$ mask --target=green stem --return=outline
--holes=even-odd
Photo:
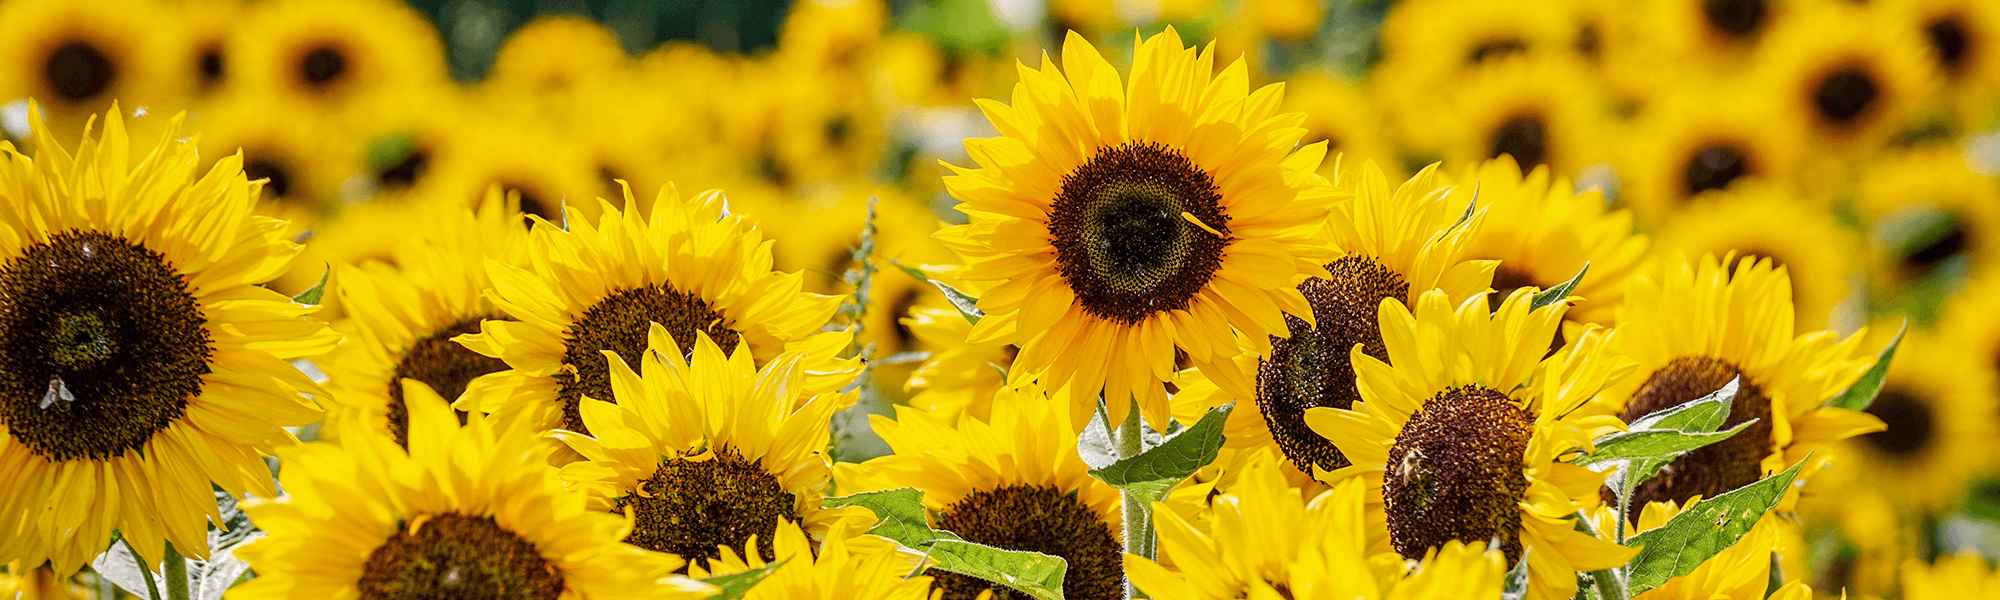
[[[163,576],[166,580],[167,596],[168,600],[186,600],[190,598],[189,582],[186,571],[186,561],[177,551],[169,541],[165,546],[165,560],[163,564]]]
[[[123,539],[139,567],[146,586],[150,600],[160,600],[161,596],[151,569],[151,564],[137,551],[136,546],[132,545],[130,539]]]
[[[1128,491],[1122,493],[1122,511],[1124,523],[1124,546],[1127,553],[1153,560],[1157,558],[1155,546],[1155,532],[1150,513],[1150,508],[1133,494]],[[1134,401],[1124,422],[1119,425],[1116,436],[1118,459],[1123,460],[1138,456],[1144,451],[1142,417],[1136,401]],[[1126,598],[1144,598],[1127,578],[1125,584]]]
[[[1601,600],[1628,600],[1627,582],[1625,581],[1623,567],[1590,572],[1591,578]],[[1575,518],[1577,530],[1593,537],[1600,537],[1588,517],[1579,511]],[[1623,530],[1623,513],[1621,509],[1618,527]]]

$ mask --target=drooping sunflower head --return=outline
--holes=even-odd
[[[1059,65],[1045,56],[1040,70],[1022,66],[1011,104],[979,101],[1001,137],[966,141],[978,169],[957,168],[944,182],[971,223],[940,231],[939,237],[966,259],[965,279],[995,282],[979,303],[987,317],[974,327],[973,339],[1015,341],[1023,347],[1017,370],[1042,375],[1051,388],[1073,383],[1081,399],[1102,390],[1114,418],[1122,418],[1135,398],[1151,422],[1164,426],[1168,410],[1162,382],[1171,376],[1177,354],[1202,367],[1239,354],[1239,338],[1263,354],[1268,336],[1286,331],[1282,314],[1309,314],[1293,278],[1333,257],[1322,240],[1323,222],[1337,195],[1314,173],[1324,153],[1324,144],[1294,150],[1305,115],[1279,113],[1281,85],[1250,90],[1241,60],[1217,72],[1213,52],[1184,47],[1172,29],[1137,43],[1130,77],[1124,77],[1078,34],[1067,38]],[[1078,402],[1076,425],[1095,402]],[[1248,397],[1247,382],[1231,379],[1232,389]]]
[[[0,540],[0,561],[52,562],[60,573],[72,573],[104,547],[114,527],[143,555],[157,556],[167,539],[191,557],[207,555],[205,505],[213,507],[212,485],[234,493],[272,493],[272,483],[259,451],[291,442],[286,428],[316,421],[320,411],[308,397],[320,388],[284,360],[322,354],[339,340],[307,307],[260,285],[283,271],[299,250],[281,222],[250,215],[260,186],[243,178],[240,157],[226,157],[203,174],[193,141],[182,137],[183,115],[172,118],[157,145],[135,152],[115,104],[106,116],[101,137],[88,134],[73,155],[54,139],[36,109],[33,158],[0,141],[0,463],[12,465],[0,479],[0,511],[21,517]],[[98,498],[96,502],[73,504],[61,498]]]
[[[1118,491],[1086,474],[1089,468],[1076,452],[1077,435],[1069,420],[1068,399],[1051,397],[1036,383],[1026,383],[1004,389],[993,398],[989,420],[960,416],[955,425],[924,411],[899,406],[896,419],[871,416],[872,427],[897,453],[854,465],[840,465],[836,475],[840,489],[858,491],[913,487],[925,492],[925,503],[936,514],[934,525],[977,543],[1064,557],[1068,565],[1062,588],[1066,598],[1103,599],[1122,597],[1123,574]],[[986,581],[955,574],[938,574],[934,582],[948,600],[970,600],[985,591],[1004,592]]]
[[[1634,232],[1630,211],[1608,211],[1601,190],[1574,190],[1569,178],[1551,177],[1549,168],[1538,166],[1524,176],[1513,160],[1503,158],[1483,163],[1464,174],[1452,194],[1469,198],[1475,193],[1486,217],[1471,239],[1466,255],[1499,261],[1491,281],[1496,292],[1488,298],[1494,305],[1517,289],[1528,287],[1543,289],[1564,283],[1588,266],[1588,272],[1572,293],[1585,299],[1565,314],[1570,321],[1606,323],[1622,297],[1624,285],[1644,257],[1648,237]]]
[[[1762,93],[1785,99],[1784,114],[1800,117],[1815,140],[1845,144],[1863,152],[1902,133],[1938,83],[1937,69],[1926,59],[1924,40],[1913,31],[1895,27],[1877,27],[1863,7],[1835,4],[1805,13],[1773,30],[1757,60]]]
[[[500,309],[482,293],[491,287],[484,262],[489,258],[511,265],[526,264],[527,232],[518,209],[518,197],[493,188],[476,212],[448,202],[429,203],[414,214],[423,222],[433,225],[421,235],[399,241],[384,259],[337,266],[335,277],[345,318],[335,325],[351,337],[320,364],[331,379],[331,390],[338,407],[329,420],[360,420],[374,427],[384,427],[398,444],[407,444],[408,412],[400,380],[418,380],[449,400],[457,400],[475,377],[508,369],[505,362],[470,351],[452,339],[479,331],[482,320],[499,317]]]
[[[1379,315],[1388,356],[1387,362],[1353,349],[1361,399],[1352,409],[1316,408],[1306,412],[1305,422],[1348,455],[1353,465],[1319,474],[1327,482],[1360,479],[1369,490],[1371,528],[1388,533],[1372,542],[1414,560],[1449,542],[1496,540],[1509,565],[1526,557],[1537,573],[1585,570],[1623,563],[1633,552],[1576,532],[1570,519],[1579,508],[1595,505],[1596,483],[1604,477],[1557,459],[1589,444],[1594,434],[1622,425],[1608,416],[1587,416],[1580,410],[1605,384],[1631,369],[1629,362],[1601,352],[1611,336],[1592,324],[1576,339],[1551,355],[1547,346],[1566,309],[1566,301],[1531,309],[1532,288],[1521,288],[1491,313],[1485,297],[1475,296],[1453,306],[1443,291],[1425,292],[1413,313],[1400,302],[1383,301]],[[1566,598],[1574,594],[1574,579],[1556,576],[1533,582],[1529,598]]]
[[[484,320],[480,333],[457,338],[476,352],[506,361],[511,369],[485,376],[469,385],[464,406],[580,433],[590,432],[580,410],[584,398],[613,401],[612,368],[601,353],[609,351],[627,360],[638,360],[646,351],[651,323],[665,328],[681,353],[693,352],[697,335],[708,337],[727,355],[745,347],[761,366],[785,352],[801,352],[807,385],[817,391],[831,391],[847,384],[857,361],[836,356],[850,344],[851,332],[820,330],[838,308],[839,298],[801,292],[801,274],[773,272],[771,245],[739,216],[725,214],[722,194],[713,190],[684,200],[671,186],[662,190],[649,214],[638,209],[628,190],[623,208],[600,201],[601,217],[593,223],[574,208],[566,209],[566,229],[537,218],[529,236],[528,269],[489,261],[487,273],[496,286],[495,303],[509,320]]]
[[[1656,269],[1633,278],[1617,317],[1619,335],[1611,350],[1638,362],[1639,368],[1607,392],[1607,398],[1623,399],[1620,418],[1629,421],[1706,396],[1736,379],[1740,386],[1723,427],[1732,427],[1757,418],[1757,422],[1728,440],[1690,452],[1640,487],[1632,500],[1634,508],[1655,501],[1687,502],[1693,496],[1712,497],[1748,484],[1799,461],[1811,450],[1879,426],[1878,421],[1852,411],[1820,405],[1852,384],[1873,362],[1860,352],[1860,335],[1843,340],[1828,330],[1795,335],[1788,270],[1768,260],[1709,254],[1691,263],[1678,253],[1662,261]]]
[[[462,428],[445,400],[417,381],[405,381],[411,416],[407,452],[384,432],[355,421],[345,422],[342,444],[313,443],[287,453],[283,483],[290,496],[279,500],[250,500],[245,508],[267,536],[236,551],[258,571],[258,578],[231,591],[231,598],[343,597],[376,600],[432,598],[512,598],[629,597],[638,593],[671,598],[699,598],[715,592],[714,586],[671,575],[681,559],[620,542],[632,525],[618,516],[589,506],[583,493],[565,488],[554,469],[542,462],[536,432],[520,428],[498,429],[491,420],[475,416]]]
[[[832,523],[846,512],[818,508],[831,475],[826,455],[829,417],[846,401],[841,394],[808,393],[804,380],[808,357],[795,353],[782,354],[758,369],[749,347],[740,345],[727,354],[706,332],[695,333],[695,343],[684,353],[668,326],[652,323],[640,373],[634,373],[617,353],[604,351],[614,395],[603,400],[587,397],[580,406],[586,433],[559,430],[555,436],[584,459],[562,468],[563,479],[589,493],[594,510],[632,514],[636,520],[627,542],[699,563],[722,557],[720,548],[736,548],[775,561],[774,535],[780,523],[799,522],[816,536],[824,536]],[[760,545],[753,550],[745,546],[754,538]]]

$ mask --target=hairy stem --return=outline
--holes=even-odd
[[[1124,546],[1127,553],[1151,560],[1156,559],[1155,534],[1149,507],[1133,494],[1129,492],[1122,492],[1122,511],[1124,523]],[[1115,437],[1118,459],[1123,460],[1138,456],[1144,451],[1142,418],[1135,400],[1126,418],[1118,427]],[[1125,583],[1126,597],[1131,598],[1143,598],[1128,578]]]
[[[177,551],[170,541],[165,546],[165,558],[162,569],[167,591],[167,600],[188,600],[190,596],[189,583],[186,571],[187,566],[186,561]]]

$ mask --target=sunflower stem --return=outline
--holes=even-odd
[[[1124,544],[1126,553],[1152,560],[1156,559],[1154,529],[1149,508],[1130,491],[1122,491],[1121,502],[1124,525]],[[1130,459],[1144,453],[1142,415],[1135,399],[1126,418],[1119,426],[1116,433],[1118,460]],[[1127,577],[1124,586],[1127,598],[1144,598]]]
[[[162,600],[149,562],[137,550],[136,545],[132,544],[129,538],[122,539],[140,567],[142,578],[146,584],[149,600]]]
[[[167,542],[165,546],[165,559],[162,566],[167,592],[167,600],[188,600],[190,596],[186,561],[177,551],[171,542]]]

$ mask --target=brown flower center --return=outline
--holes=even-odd
[[[1524,461],[1535,418],[1503,393],[1477,386],[1468,386],[1444,391],[1433,397],[1404,425],[1392,446],[1384,475],[1383,497],[1392,546],[1405,558],[1421,559],[1427,551],[1454,540],[1471,543],[1498,539],[1511,566],[1522,554],[1520,501],[1526,496],[1528,485]]]
[[[1081,502],[1075,492],[1063,492],[1049,486],[1014,485],[988,490],[975,490],[947,508],[938,516],[938,528],[954,532],[968,541],[1009,550],[1038,552],[1063,558],[1068,563],[1063,582],[1063,597],[1074,600],[1115,600],[1123,598],[1123,549],[1113,530],[1097,513]],[[944,600],[972,600],[991,589],[993,600],[1028,600],[1027,596],[1012,589],[979,579],[948,572],[932,571],[934,589],[942,590]]]
[[[1133,142],[1101,149],[1088,161],[1064,177],[1061,189],[1051,206],[1048,229],[1061,272],[1085,310],[1096,317],[1129,326],[1145,320],[1158,312],[1186,309],[1220,267],[1229,238],[1228,217],[1222,209],[1219,189],[1209,175],[1177,150],[1152,142]],[[1182,219],[1185,211],[1220,233],[1220,237]]]
[[[1288,315],[1289,338],[1272,337],[1272,358],[1259,361],[1257,403],[1275,442],[1299,470],[1311,474],[1315,466],[1329,470],[1349,466],[1349,461],[1331,442],[1310,429],[1304,421],[1305,411],[1317,407],[1350,408],[1359,397],[1349,350],[1359,343],[1368,355],[1386,361],[1387,355],[1376,314],[1382,299],[1406,297],[1410,288],[1401,275],[1364,256],[1349,254],[1326,267],[1334,279],[1311,278],[1298,287],[1313,309],[1314,324]]]
[[[758,551],[766,561],[776,559],[772,539],[780,520],[797,520],[796,497],[758,462],[747,461],[735,449],[726,447],[697,461],[681,458],[663,460],[653,475],[640,483],[639,490],[617,499],[614,512],[622,513],[630,506],[637,521],[626,541],[644,548],[676,554],[691,562],[702,562],[721,557],[719,548],[725,546],[742,551],[742,546],[754,535],[759,543]]]
[[[561,572],[539,553],[535,545],[499,525],[491,516],[471,516],[453,512],[415,519],[369,554],[357,586],[361,600],[509,599],[553,600],[562,596],[567,584]]]

